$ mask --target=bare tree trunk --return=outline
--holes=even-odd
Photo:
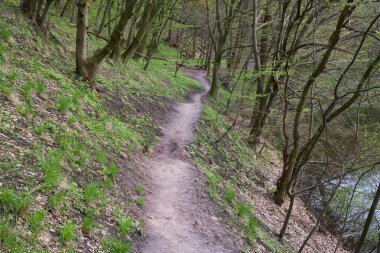
[[[44,24],[48,13],[49,9],[54,1],[55,0],[47,0],[47,1],[44,8],[42,15],[38,18],[38,25],[41,27],[43,27]]]
[[[68,13],[73,2],[73,0],[67,0],[60,14],[61,19],[62,18],[65,17]]]
[[[107,18],[111,7],[112,1],[113,0],[107,0],[106,7],[104,11],[102,19],[99,27],[97,33],[98,35],[101,34],[101,33],[103,29]]]
[[[298,252],[299,253],[300,253],[303,251],[311,237],[318,227],[321,221],[333,199],[338,189],[339,188],[343,178],[343,172],[342,170],[342,174],[338,183],[334,188],[328,200],[325,204],[322,211],[319,215],[317,221],[308,235],[301,246]]]
[[[215,53],[213,69],[211,87],[208,93],[211,97],[217,97],[219,88],[218,73],[221,65],[222,55],[224,51],[224,47],[231,29],[230,29],[236,13],[236,9],[240,7],[242,1],[238,0],[236,1],[234,0],[230,3],[228,3],[225,9],[226,13],[226,20],[223,27],[221,23],[220,10],[220,0],[216,0],[215,4],[216,18],[216,25],[218,32],[218,40],[217,42],[211,29],[209,14],[209,8],[208,1],[206,0],[207,14],[208,24],[208,28],[214,47]]]
[[[95,22],[95,29],[98,29],[98,23],[101,11],[101,10],[103,7],[103,0],[100,0],[100,2],[98,8],[96,17]]]
[[[106,45],[102,48],[96,51],[92,57],[88,60],[87,53],[87,38],[88,16],[88,9],[89,5],[86,4],[86,0],[80,0],[78,3],[78,12],[77,35],[77,49],[76,53],[77,59],[77,73],[81,75],[89,84],[92,87],[94,87],[93,82],[96,73],[102,62],[112,51],[120,42],[124,36],[125,28],[127,24],[133,13],[134,8],[138,0],[132,0],[128,1],[126,6],[117,25],[113,31],[110,39]]]
[[[76,16],[77,5],[73,5],[71,18],[70,19],[70,23],[74,23]]]
[[[375,215],[379,201],[380,197],[380,182],[378,186],[378,187],[373,199],[371,207],[370,207],[368,215],[364,226],[359,240],[355,248],[354,253],[360,253],[361,251],[361,249],[364,243],[371,225],[371,223]],[[379,252],[379,247],[378,250]]]
[[[76,46],[76,73],[87,79],[89,74],[87,70],[87,56],[88,52],[87,31],[88,23],[89,9],[90,5],[89,1],[83,0],[78,0],[77,7],[78,5],[77,23]]]
[[[158,0],[154,4],[150,1],[147,3],[145,7],[143,16],[141,20],[140,19],[139,29],[135,37],[132,42],[127,49],[122,55],[123,62],[126,63],[135,55],[138,49],[142,44],[144,41],[144,37],[149,30],[153,21],[161,10],[163,6],[163,1]]]

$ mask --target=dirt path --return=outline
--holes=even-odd
[[[176,111],[164,129],[164,135],[159,141],[151,157],[144,160],[144,166],[152,181],[152,192],[147,198],[147,202],[144,210],[147,217],[147,232],[137,246],[140,253],[166,253],[239,252],[234,245],[235,244],[226,226],[222,226],[215,204],[209,199],[206,189],[204,178],[200,173],[183,154],[186,146],[192,139],[195,126],[200,116],[202,104],[202,98],[206,93],[209,87],[209,83],[203,71],[188,70],[188,74],[201,83],[207,89],[202,93],[194,94],[188,103],[181,103],[176,106]]]

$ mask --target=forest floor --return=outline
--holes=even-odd
[[[163,129],[163,136],[150,156],[142,161],[142,165],[151,181],[147,203],[144,209],[147,217],[146,234],[140,242],[138,246],[140,252],[145,253],[166,252],[164,253],[179,252],[185,253],[194,252],[240,252],[236,244],[238,240],[221,222],[220,213],[216,210],[216,206],[208,196],[206,183],[199,170],[194,166],[185,153],[185,148],[192,139],[196,125],[201,113],[202,101],[209,87],[205,72],[197,70],[189,70],[188,73],[205,87],[205,91],[191,96],[190,102],[177,104],[169,122]]]

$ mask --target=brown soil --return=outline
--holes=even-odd
[[[172,116],[170,121],[163,129],[163,135],[152,154],[140,163],[150,178],[150,193],[147,197],[147,205],[143,208],[147,218],[146,233],[137,244],[139,252],[145,253],[165,253],[178,252],[185,253],[214,252],[238,252],[238,239],[229,231],[223,220],[222,214],[218,212],[217,207],[207,195],[204,177],[185,155],[185,147],[192,139],[197,122],[201,113],[202,101],[209,87],[208,81],[204,72],[196,70],[187,70],[188,74],[200,82],[205,88],[204,92],[193,95],[189,102],[177,104],[175,112]]]

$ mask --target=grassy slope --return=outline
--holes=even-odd
[[[142,178],[133,166],[133,154],[148,149],[154,144],[159,130],[158,125],[162,120],[172,101],[185,98],[188,93],[201,87],[198,83],[180,73],[177,78],[173,76],[173,62],[153,61],[148,72],[142,71],[143,63],[131,61],[127,66],[106,62],[95,81],[106,91],[97,94],[89,90],[86,84],[76,79],[74,73],[75,30],[68,22],[51,15],[51,32],[56,39],[29,25],[28,20],[19,10],[16,1],[0,2],[0,227],[0,251],[21,252],[70,252],[74,249],[91,249],[97,252],[122,252],[131,247],[128,242],[139,226],[138,216],[140,207],[144,204]],[[162,45],[159,57],[175,58],[176,52]],[[90,37],[89,42],[92,51],[102,45],[103,41]]]

